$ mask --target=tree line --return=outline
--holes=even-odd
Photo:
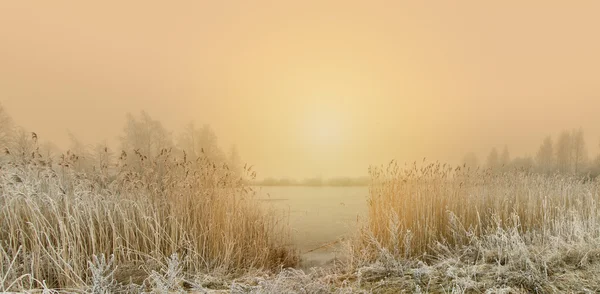
[[[370,182],[370,177],[339,177],[324,179],[320,177],[306,178],[302,180],[299,180],[291,178],[276,178],[270,177],[264,179],[260,181],[255,181],[251,184],[259,186],[297,186],[318,187],[322,186],[337,187],[362,186],[367,186]]]
[[[492,171],[504,171],[516,169],[546,174],[550,174],[557,173],[596,177],[600,175],[600,153],[594,157],[590,157],[586,144],[583,129],[566,130],[562,131],[555,140],[551,135],[544,138],[534,156],[522,156],[511,159],[508,148],[506,145],[500,153],[496,148],[492,148],[484,162],[480,162],[474,152],[467,153],[463,158],[463,165],[473,168],[486,168]]]
[[[26,130],[16,125],[0,103],[0,146],[5,154],[17,155],[26,159],[41,157],[46,158],[48,164],[68,163],[72,168],[82,172],[117,169],[120,164],[126,164],[133,168],[141,165],[139,158],[153,160],[167,151],[175,157],[192,161],[202,157],[215,164],[224,165],[234,174],[242,176],[244,168],[237,148],[234,144],[227,153],[220,147],[217,136],[209,124],[198,127],[192,121],[181,131],[175,134],[164,127],[161,122],[142,110],[137,116],[130,113],[126,114],[126,121],[119,139],[119,153],[105,142],[92,145],[83,143],[74,134],[69,133],[69,144],[66,154],[50,141],[38,142],[38,134]]]

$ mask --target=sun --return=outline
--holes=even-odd
[[[316,148],[320,148],[339,147],[344,136],[344,126],[342,117],[338,112],[320,110],[319,111],[315,111],[309,114],[306,119],[306,135],[308,143]]]
[[[340,128],[339,124],[335,121],[329,120],[319,120],[314,127],[315,139],[318,141],[326,143],[327,142],[334,142],[339,137],[340,133]]]

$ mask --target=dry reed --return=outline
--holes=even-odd
[[[551,176],[535,174],[516,170],[508,172],[496,173],[489,170],[471,170],[463,166],[455,168],[437,163],[425,165],[418,167],[416,162],[411,165],[400,166],[393,160],[388,166],[371,168],[372,183],[370,189],[368,222],[360,234],[356,253],[373,260],[383,248],[397,258],[434,257],[439,244],[457,249],[471,244],[475,238],[493,234],[498,230],[515,230],[528,242],[545,242],[554,236],[573,233],[569,223],[581,223],[585,232],[597,234],[600,229],[599,216],[600,191],[598,181],[558,174]]]
[[[37,153],[18,158],[5,155],[0,171],[0,291],[34,288],[84,289],[90,283],[91,275],[88,265],[99,256],[111,256],[116,269],[112,274],[117,281],[127,284],[131,276],[141,276],[140,283],[172,254],[177,254],[179,265],[186,274],[219,270],[228,273],[251,268],[274,268],[296,264],[297,256],[293,250],[283,247],[289,237],[278,223],[278,219],[261,211],[253,198],[253,191],[244,184],[240,176],[230,171],[226,165],[212,162],[203,156],[191,162],[184,156],[174,156],[170,150],[163,150],[158,157],[151,159],[137,152],[128,157],[124,152],[117,168],[102,164],[92,172],[80,172],[74,167],[78,157],[72,154],[63,157],[58,166]]]

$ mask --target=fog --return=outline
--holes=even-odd
[[[287,1],[184,1],[151,3],[147,1],[105,1],[94,3],[71,1],[34,2],[26,1],[5,1],[0,4],[0,102],[16,123],[65,149],[69,147],[69,131],[87,144],[105,141],[117,150],[128,112],[137,115],[143,110],[176,134],[193,120],[197,125],[210,124],[224,150],[235,144],[243,160],[256,166],[260,177],[365,176],[369,165],[386,163],[390,160],[409,161],[424,158],[459,163],[465,154],[473,151],[483,163],[491,149],[508,147],[512,156],[534,156],[546,135],[556,139],[561,131],[583,128],[590,159],[599,154],[600,130],[600,41],[598,37],[600,2],[554,3],[539,1],[491,3],[478,1],[428,4],[393,1],[370,1],[359,4],[352,1],[304,1],[292,4]]]

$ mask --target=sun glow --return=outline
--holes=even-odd
[[[344,134],[344,127],[342,118],[340,114],[332,111],[319,110],[321,111],[313,113],[307,117],[307,141],[316,148],[331,148],[338,147],[341,145]]]

